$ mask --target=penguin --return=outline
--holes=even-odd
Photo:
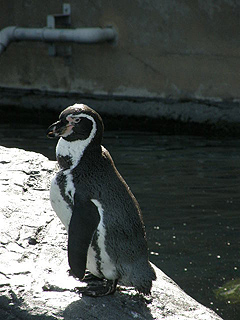
[[[155,272],[149,261],[145,229],[139,204],[125,181],[118,171],[110,154],[101,144],[103,136],[104,128],[102,119],[98,113],[84,104],[75,104],[62,111],[57,122],[53,123],[47,130],[47,137],[52,138],[59,138],[56,148],[56,157],[59,166],[59,170],[51,182],[50,193],[50,199],[52,207],[64,225],[68,233],[68,260],[72,273],[79,279],[83,280],[87,269],[91,275],[104,280],[98,285],[85,287],[82,293],[89,296],[97,297],[115,293],[117,283],[134,288],[141,294],[150,294],[152,283],[156,278]]]

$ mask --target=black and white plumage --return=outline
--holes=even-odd
[[[133,286],[140,292],[148,294],[151,290],[152,282],[155,278],[155,273],[148,260],[148,251],[144,227],[139,206],[128,186],[117,170],[109,153],[101,144],[104,129],[102,120],[98,113],[83,104],[76,104],[65,109],[60,115],[59,120],[48,128],[48,137],[60,137],[56,149],[56,155],[60,170],[52,181],[50,193],[51,205],[68,231],[68,260],[72,271],[78,278],[83,279],[87,268],[95,277],[107,279],[108,283],[103,289],[86,291],[85,293],[94,296],[104,295],[114,292],[118,281],[127,286]]]

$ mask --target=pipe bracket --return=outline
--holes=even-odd
[[[67,3],[63,3],[63,10],[62,14],[56,14],[48,15],[47,18],[47,28],[55,29],[56,27],[65,26],[71,26],[71,5]],[[62,47],[63,50],[57,52],[57,48],[55,44],[53,43],[49,43],[48,48],[48,52],[49,56],[71,56],[72,52],[72,48],[71,45],[65,45],[64,48]]]

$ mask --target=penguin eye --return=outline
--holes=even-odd
[[[79,123],[80,122],[80,118],[75,118],[73,119],[74,123]]]

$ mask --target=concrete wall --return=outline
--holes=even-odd
[[[12,43],[0,57],[0,88],[35,89],[46,91],[54,91],[62,93],[100,94],[181,99],[240,99],[240,0],[232,0],[108,0],[65,0],[72,5],[72,28],[114,25],[118,31],[119,37],[117,45],[104,44],[98,45],[84,45],[72,44],[72,58],[49,57],[46,43],[26,42]],[[63,1],[55,0],[43,0],[39,1],[29,0],[0,0],[0,29],[12,25],[23,27],[45,27],[47,14],[61,13]]]

